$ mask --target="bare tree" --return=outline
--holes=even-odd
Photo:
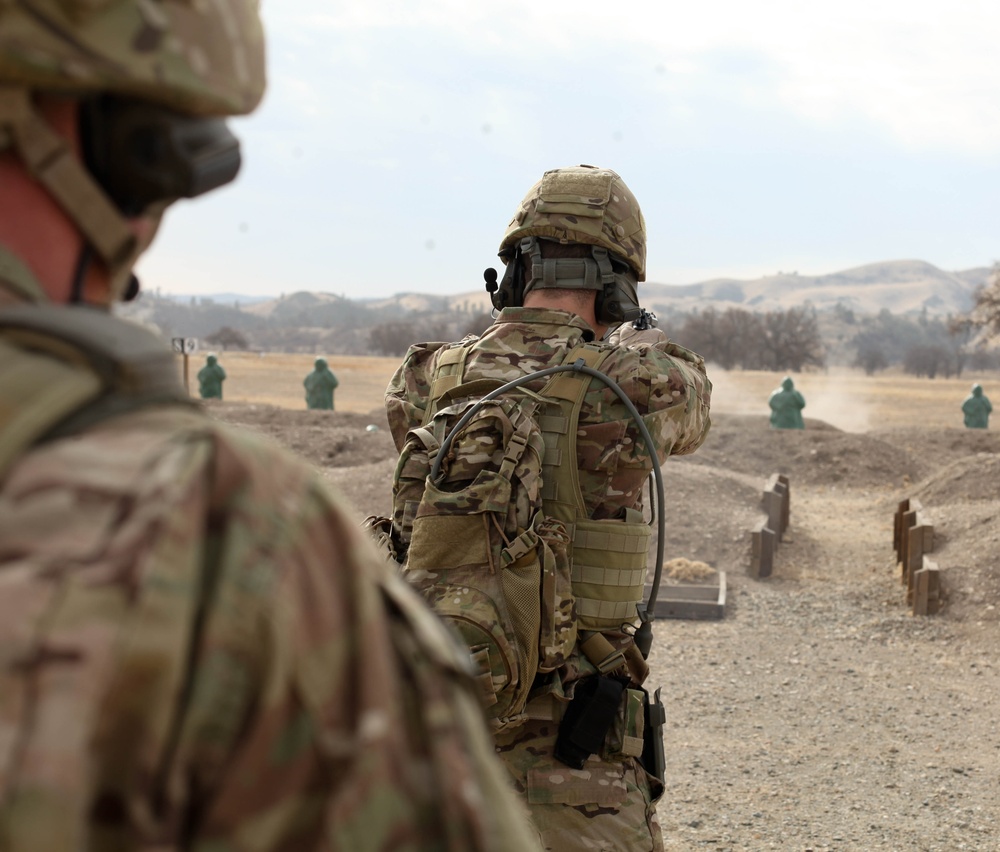
[[[720,317],[721,333],[726,348],[730,353],[730,357],[743,369],[756,369],[762,366],[763,357],[762,348],[764,336],[764,326],[760,316],[748,311],[729,307]]]
[[[909,348],[904,355],[903,366],[904,372],[920,377],[925,376],[933,380],[940,371],[948,378],[952,372],[951,355],[944,347],[936,345],[917,345]]]
[[[247,349],[249,344],[246,337],[240,332],[228,326],[227,325],[204,337],[205,342],[213,346],[219,346],[225,351],[231,348],[236,349]]]
[[[488,328],[493,324],[494,320],[492,314],[485,312],[479,312],[472,317],[466,324],[464,331],[463,336],[474,335],[479,336]]]
[[[884,351],[881,347],[873,343],[864,343],[859,346],[852,366],[861,367],[868,376],[872,376],[877,371],[886,369],[889,363]]]
[[[947,331],[951,341],[952,355],[956,376],[960,378],[970,353],[970,345],[973,339],[975,328],[973,321],[967,317],[949,318],[947,326]]]
[[[689,316],[676,334],[678,340],[710,361],[728,370],[738,365],[745,369],[754,367],[759,354],[762,329],[759,317],[745,310],[730,308],[722,312],[712,307],[698,311]]]
[[[973,326],[983,331],[986,339],[990,339],[1000,335],[1000,262],[995,262],[986,285],[978,289],[974,295],[974,305],[968,317]]]
[[[797,373],[805,366],[823,367],[825,363],[817,320],[814,312],[801,308],[792,308],[786,311],[774,311],[765,313],[762,318],[764,333],[762,344],[766,360],[765,367],[775,370],[790,370]]]
[[[375,325],[369,332],[369,347],[374,351],[386,356],[403,356],[411,344],[418,342],[419,335],[413,322],[397,321],[393,321]]]

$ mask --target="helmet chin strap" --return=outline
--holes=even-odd
[[[73,304],[84,304],[84,288],[87,276],[91,265],[92,251],[88,243],[84,243],[79,253],[77,262],[71,287],[69,301]]]
[[[110,267],[115,267],[126,261],[134,250],[136,239],[127,222],[72,151],[67,141],[53,130],[37,113],[25,88],[0,87],[0,121],[13,141],[13,145],[32,177],[44,186],[71,219],[100,258]]]
[[[86,245],[77,262],[72,290],[74,300],[82,300],[86,272],[95,256],[108,268],[113,298],[119,298],[127,291],[132,265],[139,249],[138,242],[126,219],[114,205],[73,152],[67,141],[53,130],[45,120],[37,113],[28,90],[20,87],[0,86],[0,142],[12,146],[33,178],[46,189],[84,237]]]

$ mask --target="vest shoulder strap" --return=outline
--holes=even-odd
[[[441,352],[437,359],[422,425],[427,425],[441,408],[450,391],[462,384],[467,356],[472,347],[472,343],[449,346]]]
[[[194,405],[181,384],[173,355],[162,340],[150,331],[90,308],[40,305],[25,305],[0,310],[0,480],[17,458],[37,443],[77,433],[100,421],[155,404],[169,403]]]
[[[541,395],[554,401],[547,414],[539,419],[547,450],[543,462],[543,496],[548,514],[572,526],[578,518],[586,518],[587,514],[579,484],[579,473],[577,465],[577,428],[583,403],[592,378],[584,373],[565,371],[555,374],[541,391]],[[583,344],[568,352],[562,363],[568,366],[580,360],[593,369],[599,369],[614,349],[593,344]]]

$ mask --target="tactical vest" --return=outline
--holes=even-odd
[[[13,463],[35,444],[80,432],[100,421],[152,405],[171,404],[195,405],[181,385],[174,357],[162,339],[151,332],[92,308],[42,305],[21,305],[0,310],[0,481]]]
[[[513,728],[529,718],[555,719],[562,706],[548,700],[561,693],[560,680],[538,676],[558,672],[578,648],[584,660],[578,676],[597,673],[641,685],[648,674],[644,647],[620,639],[634,627],[645,586],[651,529],[639,510],[627,509],[622,518],[591,520],[579,483],[577,432],[584,399],[592,381],[602,381],[600,367],[614,349],[586,343],[568,352],[563,361],[540,370],[549,379],[538,393],[524,386],[535,374],[523,374],[510,383],[492,377],[463,382],[473,342],[444,348],[438,355],[422,423],[407,432],[393,478],[393,519],[369,518],[366,523],[383,552],[400,563],[408,580],[462,637],[477,669],[484,709],[495,731]],[[657,455],[646,430],[639,421],[650,454]],[[621,391],[609,376],[605,378],[618,395]]]
[[[570,537],[569,554],[578,625],[583,631],[619,630],[624,623],[630,623],[636,618],[636,605],[643,599],[652,529],[637,510],[627,509],[625,519],[590,520],[580,487],[577,460],[577,429],[581,410],[591,379],[582,373],[563,372],[552,377],[538,394],[546,403],[537,421],[546,442],[543,460],[543,510],[547,516],[563,522]],[[474,382],[463,384],[466,360],[476,342],[462,346],[454,346],[442,352],[437,361],[424,418],[424,426],[434,416],[443,400],[460,398],[476,390]],[[582,358],[587,366],[597,370],[614,350],[594,344],[583,344],[569,351],[561,363],[569,365]]]

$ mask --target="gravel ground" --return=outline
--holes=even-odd
[[[659,809],[667,849],[759,850],[998,850],[1000,745],[994,704],[1000,672],[994,656],[1000,629],[995,621],[956,621],[948,616],[914,617],[908,614],[892,552],[892,500],[819,487],[792,486],[792,524],[777,554],[774,576],[760,582],[731,571],[726,617],[720,622],[659,622],[652,676],[662,684],[668,707],[667,752],[668,791]]]

